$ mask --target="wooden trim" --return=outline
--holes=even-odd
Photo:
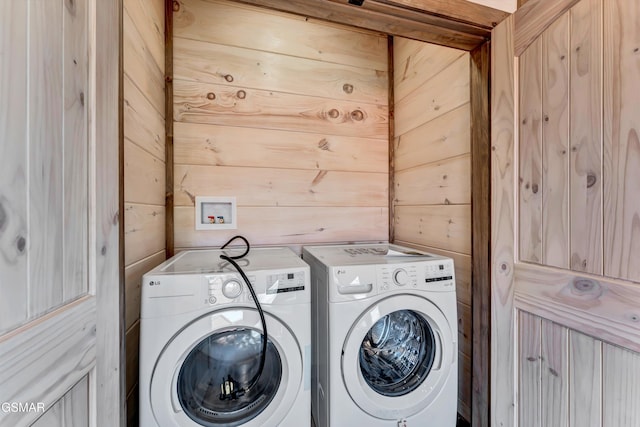
[[[490,30],[505,19],[510,13],[476,3],[464,0],[378,0],[390,4],[394,4],[399,5],[424,13],[443,17],[449,20],[461,22],[470,23]]]
[[[179,2],[172,0],[165,0],[165,132],[166,136],[165,141],[165,242],[166,258],[173,256],[175,251],[174,234],[174,164],[173,129],[174,125],[173,108],[173,15],[174,7],[180,7]]]
[[[124,48],[124,12],[124,0],[118,0],[119,5],[119,37],[118,70],[118,91],[119,95],[118,104],[118,121],[119,125],[118,136],[119,140],[118,149],[119,166],[118,209],[120,220],[118,221],[119,247],[118,259],[119,267],[119,308],[120,364],[119,378],[120,386],[120,425],[126,421],[127,414],[126,399],[126,327],[125,323],[126,303],[125,263],[125,223],[124,219],[125,211],[125,148],[124,93]]]
[[[520,56],[524,50],[552,24],[555,20],[580,0],[530,0],[513,14],[514,18],[514,48],[515,56]]]
[[[395,193],[395,148],[394,107],[395,103],[394,94],[394,52],[393,37],[388,35],[388,70],[389,92],[388,104],[389,128],[389,142],[388,140],[389,154],[388,183],[389,217],[389,242],[393,242],[395,238],[394,233],[394,217],[395,207],[394,203]]]
[[[584,274],[537,265],[520,263],[516,265],[514,277],[516,284],[515,307],[526,311],[604,341],[635,351],[640,353],[640,329],[637,325],[640,321],[640,298],[637,290],[638,284],[633,282],[606,278],[602,276]]]
[[[362,7],[351,5],[345,0],[290,0],[286,2],[279,0],[239,0],[243,3],[318,19],[335,23],[413,39],[469,51],[482,44],[490,35],[490,27],[473,25],[473,21],[465,22],[458,22],[440,14],[428,13],[427,9],[421,10],[410,9],[400,5],[367,0]],[[464,1],[465,7],[474,3]]]
[[[491,405],[490,414],[492,426],[516,426],[515,395],[514,347],[515,327],[513,303],[514,294],[513,277],[515,251],[514,242],[514,217],[515,159],[514,98],[513,18],[509,17],[493,30],[491,56],[491,232],[491,347],[490,351],[491,367],[490,401]]]
[[[490,331],[491,293],[490,270],[491,208],[490,127],[490,84],[489,80],[490,62],[490,46],[488,42],[470,52],[471,140],[471,174],[472,270],[472,349],[472,423],[474,427],[489,426],[490,347],[491,343]]]

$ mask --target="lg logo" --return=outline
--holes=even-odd
[[[149,286],[159,286],[161,284],[159,280],[157,281],[151,281],[149,282]]]

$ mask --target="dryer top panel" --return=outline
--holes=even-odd
[[[447,259],[441,256],[420,251],[413,249],[391,244],[350,244],[346,245],[312,246],[305,246],[302,253],[308,253],[328,266],[365,265],[414,263],[442,260]]]
[[[227,261],[220,258],[223,254],[231,257],[242,254],[244,249],[229,248],[224,250],[191,250],[182,252],[161,264],[147,274],[191,274],[236,272],[235,268]],[[275,248],[252,248],[248,255],[235,261],[248,273],[263,270],[277,270],[297,268],[308,268],[307,264],[289,248],[283,247]]]

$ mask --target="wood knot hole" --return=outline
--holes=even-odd
[[[348,94],[350,94],[352,93],[354,88],[353,85],[346,83],[343,86],[343,91]]]
[[[229,74],[228,74],[224,76],[225,81],[229,82],[233,82],[234,80],[233,76]]]
[[[329,117],[334,119],[338,117],[339,115],[339,111],[336,109],[332,109],[328,111],[328,115]]]
[[[79,95],[79,98],[81,106],[84,106],[85,104],[85,100],[84,93],[82,90]]]
[[[330,145],[327,139],[323,138],[318,143],[318,147],[322,150],[326,151],[330,151]]]
[[[533,194],[537,194],[539,190],[538,184],[533,183],[531,187]]]
[[[173,10],[174,12],[178,12],[180,9],[180,3],[177,1],[173,1],[172,6],[173,6]]]
[[[214,100],[216,97],[215,93],[211,92],[209,92],[208,94],[207,92],[206,98],[210,100]]]
[[[544,120],[545,122],[549,122],[549,116],[547,115],[545,115]]]
[[[507,271],[508,267],[506,263],[502,263],[500,266],[500,267],[503,272],[506,271]]]
[[[640,321],[640,316],[639,316],[636,314],[632,314],[630,317],[630,318],[633,322],[637,322]]]
[[[106,255],[107,251],[107,247],[103,245],[101,249],[101,255],[104,256]]]
[[[362,121],[364,117],[364,116],[363,112],[359,110],[356,110],[351,113],[351,118],[356,121]]]
[[[590,188],[594,186],[597,180],[597,179],[595,175],[596,174],[591,173],[587,174],[587,188]]]
[[[239,90],[236,95],[238,99],[245,99],[246,97],[246,92],[243,90]]]
[[[16,241],[16,246],[19,252],[22,253],[25,251],[26,245],[26,240],[23,236],[19,236]]]

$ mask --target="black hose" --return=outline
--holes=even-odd
[[[263,372],[265,363],[268,340],[267,326],[265,316],[256,294],[248,278],[243,270],[235,261],[245,256],[249,253],[250,247],[249,242],[242,236],[238,235],[233,237],[220,248],[223,249],[231,242],[239,238],[245,242],[247,249],[242,255],[232,257],[225,255],[220,255],[220,258],[223,259],[232,264],[239,273],[248,287],[257,308],[261,320],[263,332],[262,337],[262,345],[259,368],[257,372],[251,380],[249,384],[246,388],[246,392],[256,384]]]

